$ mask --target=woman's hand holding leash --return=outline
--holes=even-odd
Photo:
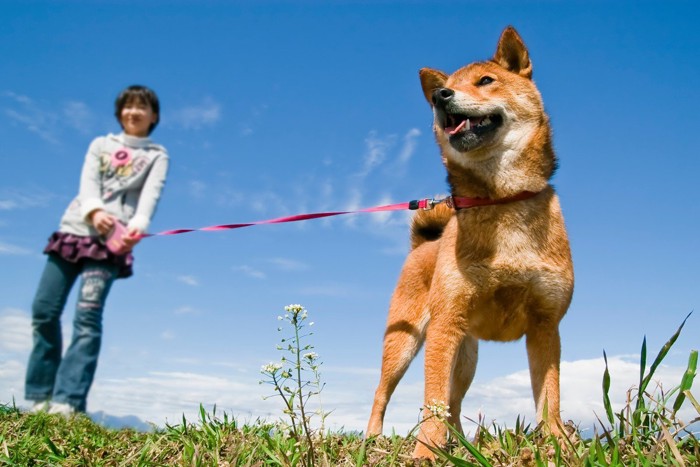
[[[99,209],[92,212],[89,217],[91,222],[94,227],[101,235],[107,235],[114,226],[115,220],[112,216],[103,210]]]
[[[144,232],[140,229],[133,227],[129,227],[127,233],[121,238],[124,244],[127,251],[131,251],[135,245],[139,243],[142,237]]]

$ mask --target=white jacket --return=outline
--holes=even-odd
[[[87,152],[81,175],[79,194],[69,205],[60,222],[59,231],[82,236],[94,236],[99,235],[86,217],[96,209],[102,209],[116,217],[129,227],[135,227],[146,233],[154,213],[165,182],[168,166],[168,155],[165,148],[152,142],[149,138],[134,137],[122,133],[117,135],[112,134],[94,139]]]

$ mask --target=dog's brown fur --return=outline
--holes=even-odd
[[[451,75],[427,68],[419,70],[423,91],[435,114],[434,130],[453,196],[502,199],[527,191],[539,194],[524,200],[455,211],[441,204],[431,211],[417,212],[412,224],[412,245],[391,302],[384,342],[381,376],[366,434],[370,436],[381,434],[386,407],[395,388],[425,340],[425,406],[441,402],[450,406],[448,422],[460,429],[460,404],[474,376],[478,352],[478,340],[513,341],[525,336],[538,419],[552,434],[561,435],[559,375],[560,353],[559,323],[566,312],[573,293],[573,270],[568,239],[557,195],[549,182],[556,167],[549,122],[539,93],[531,78],[532,68],[527,49],[514,28],[504,29],[492,60],[469,64]],[[447,435],[445,426],[425,408],[414,458],[433,458],[428,446],[443,446]],[[462,129],[447,115],[466,114],[476,123],[500,121],[500,125],[481,134]]]

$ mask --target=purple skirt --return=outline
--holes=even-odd
[[[62,232],[54,232],[49,239],[47,245],[44,250],[44,254],[54,254],[69,262],[76,263],[86,259],[101,261],[106,261],[119,267],[117,278],[125,278],[130,277],[133,273],[133,257],[131,252],[120,255],[116,255],[110,252],[99,236],[79,236]]]

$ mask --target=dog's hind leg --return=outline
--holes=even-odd
[[[425,328],[429,320],[428,310],[418,304],[399,310],[393,310],[403,301],[394,299],[392,302],[387,329],[385,333],[380,380],[376,390],[370,418],[365,436],[381,435],[383,428],[383,421],[388,403],[396,387],[408,368],[411,362],[422,346],[425,336]]]
[[[471,336],[467,335],[462,342],[458,353],[456,365],[453,371],[450,398],[449,404],[450,408],[450,416],[447,421],[460,433],[463,433],[460,417],[461,413],[461,405],[466,393],[470,386],[475,374],[478,357],[478,339]]]

